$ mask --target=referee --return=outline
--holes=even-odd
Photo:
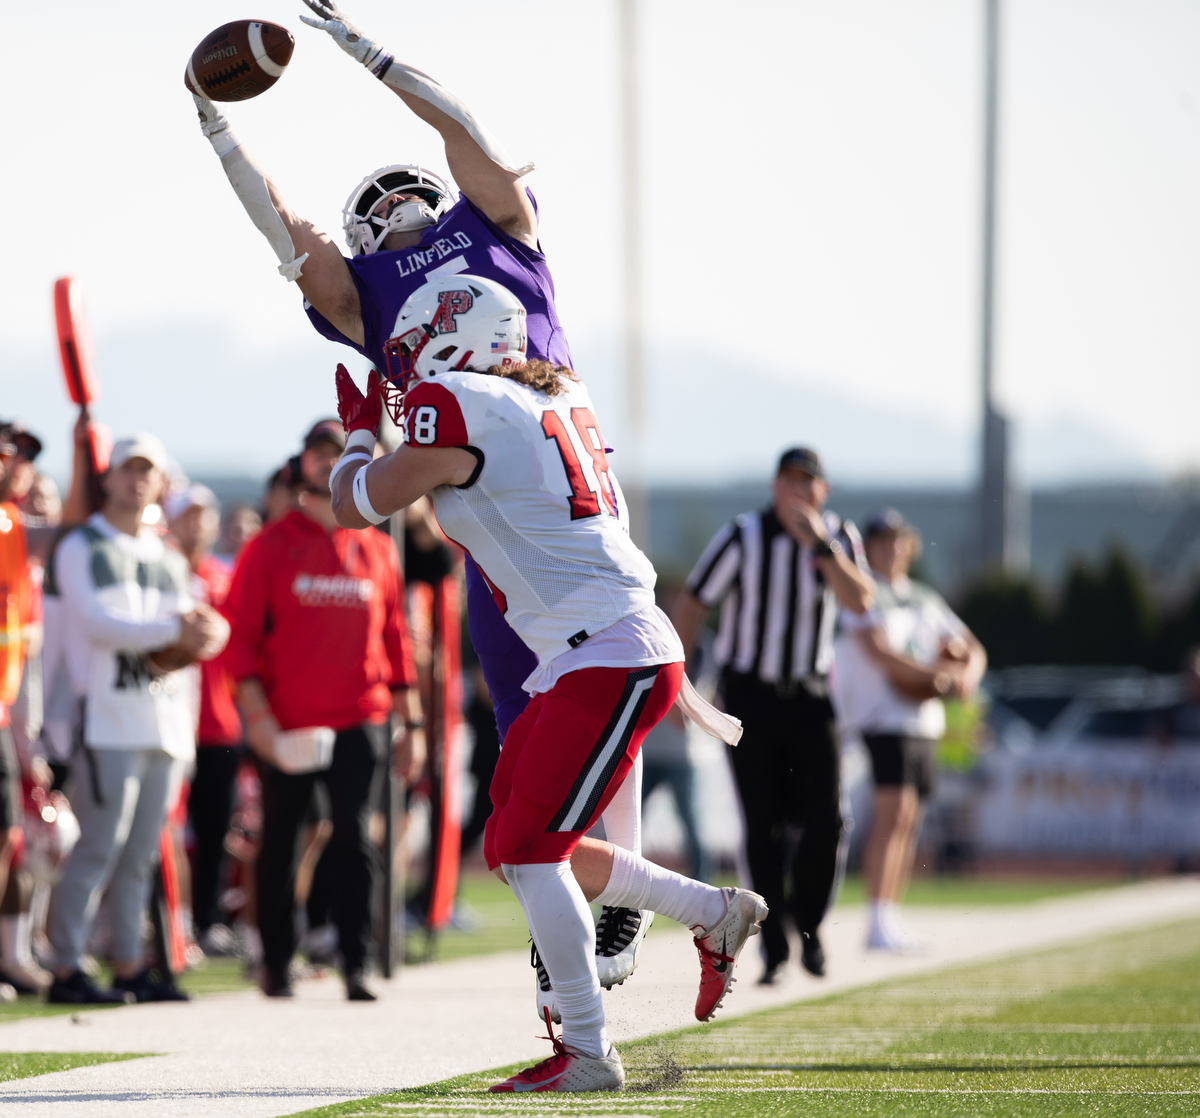
[[[801,936],[803,967],[815,976],[823,976],[826,962],[817,932],[834,888],[842,827],[839,788],[839,757],[828,680],[833,660],[833,639],[839,606],[861,614],[873,604],[873,586],[855,525],[823,510],[830,489],[817,452],[793,447],[782,454],[772,488],[773,504],[767,509],[744,513],[720,529],[700,557],[675,608],[674,622],[690,658],[701,621],[712,607],[720,605],[720,625],[714,648],[726,711],[742,720],[745,735],[731,756],[746,825],[746,852],[754,889],[766,899],[771,913],[762,925],[766,967],[761,983],[773,984],[789,953],[783,913],[791,912]]]

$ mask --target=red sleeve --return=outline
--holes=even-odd
[[[384,597],[383,640],[391,668],[390,689],[395,689],[417,686],[417,677],[411,639],[404,609],[405,599],[403,577],[400,573],[397,549],[390,537],[382,537],[386,546],[383,552],[381,564],[386,569],[383,577]]]
[[[423,380],[404,396],[406,441],[412,446],[445,447],[467,447],[469,442],[466,424],[459,404],[453,393],[443,385]]]
[[[231,635],[225,653],[229,672],[237,683],[260,674],[260,651],[266,623],[268,604],[266,575],[271,566],[267,552],[268,535],[262,534],[249,541],[238,559],[222,612],[230,623]]]

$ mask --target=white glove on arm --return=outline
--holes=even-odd
[[[534,170],[533,162],[517,167],[504,149],[473,116],[463,103],[431,77],[400,62],[351,23],[332,0],[303,0],[320,19],[301,15],[300,19],[310,26],[326,31],[342,49],[387,85],[429,102],[463,126],[489,158],[503,168],[520,177]]]
[[[254,224],[266,238],[280,261],[279,272],[290,282],[302,277],[301,267],[309,254],[296,258],[294,246],[285,224],[271,199],[264,171],[242,145],[219,106],[206,98],[192,94],[199,113],[202,132],[212,145],[219,158],[233,188]]]

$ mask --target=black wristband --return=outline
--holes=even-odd
[[[829,558],[834,556],[836,550],[840,550],[840,548],[835,549],[835,545],[827,540],[821,540],[813,546],[813,553],[816,558]]]
[[[426,725],[426,719],[424,717],[416,719],[410,719],[405,721],[405,726],[406,730],[424,729]]]

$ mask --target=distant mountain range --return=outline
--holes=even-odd
[[[806,383],[788,382],[755,367],[729,371],[728,365],[676,352],[651,356],[646,423],[648,476],[657,483],[717,483],[764,476],[782,447],[803,442],[819,448],[833,477],[843,482],[957,486],[969,484],[976,471],[975,433],[916,412],[904,413]],[[354,352],[322,340],[300,323],[271,349],[245,342],[223,329],[187,322],[150,331],[103,336],[97,342],[97,368],[104,388],[95,413],[118,433],[144,428],[160,434],[173,456],[192,472],[263,475],[295,451],[301,434],[316,417],[335,413],[332,371],[341,360],[357,375],[366,365]],[[1017,426],[1016,467],[1024,481],[1036,485],[1111,479],[1149,479],[1159,476],[1144,456],[1113,433],[1064,417]],[[66,400],[50,337],[36,350],[0,351],[4,385],[0,417],[18,416],[46,439],[45,469],[56,477],[65,477],[72,411]],[[618,367],[609,345],[576,346],[585,361],[598,412],[618,450],[613,465],[621,472],[620,434],[623,416]]]

